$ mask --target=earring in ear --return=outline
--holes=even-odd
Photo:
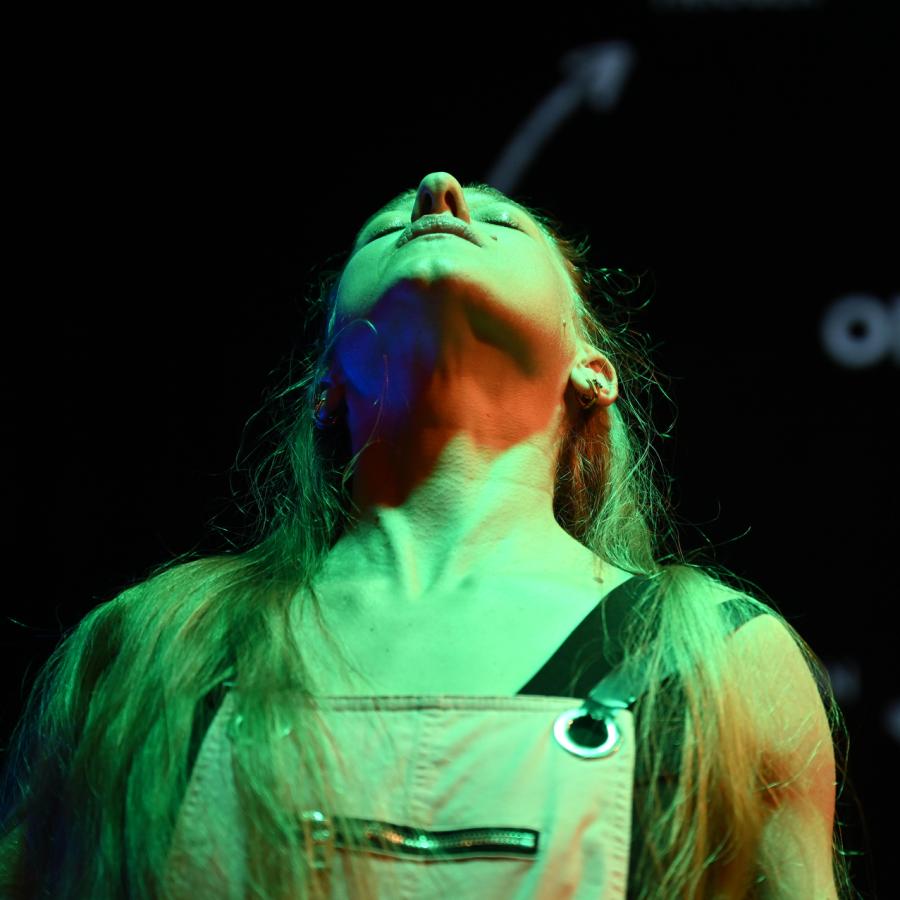
[[[328,399],[328,393],[327,389],[320,392],[312,416],[316,428],[322,430],[332,427],[337,421],[337,415],[328,415],[327,403]]]
[[[600,394],[604,390],[602,383],[599,379],[590,379],[589,382],[592,392],[590,399],[579,393],[578,398],[581,407],[586,410],[592,408],[596,403]]]

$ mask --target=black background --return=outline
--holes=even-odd
[[[2,630],[9,674],[3,726],[8,735],[36,670],[65,628],[148,566],[192,547],[220,548],[205,526],[213,514],[238,528],[241,519],[227,507],[229,474],[244,428],[292,347],[304,348],[303,314],[315,275],[348,248],[358,227],[374,209],[433,170],[451,171],[461,182],[484,180],[523,121],[568,77],[560,63],[569,53],[612,39],[627,41],[636,63],[613,109],[603,113],[582,102],[559,124],[508,193],[553,212],[572,231],[591,235],[591,262],[643,273],[653,297],[636,325],[655,340],[654,358],[672,402],[659,395],[653,420],[675,435],[655,445],[671,476],[685,548],[709,543],[716,560],[763,587],[829,666],[851,734],[850,776],[866,816],[842,804],[857,885],[866,897],[896,885],[886,872],[895,835],[898,679],[896,675],[897,421],[900,350],[866,367],[847,367],[825,353],[818,333],[832,304],[850,293],[897,298],[897,31],[886,4],[659,3],[601,4],[602,12],[566,13],[564,23],[515,22],[493,32],[463,10],[418,15],[402,26],[337,10],[335,25],[233,19],[59,20],[22,31],[20,65],[8,111],[11,191],[18,204],[5,360],[8,546],[16,547]]]

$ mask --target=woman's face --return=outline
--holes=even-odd
[[[422,301],[468,297],[474,305],[491,303],[497,314],[530,321],[535,328],[546,327],[557,333],[562,319],[573,315],[573,289],[558,251],[535,220],[514,202],[471,187],[465,189],[448,173],[433,173],[425,178],[417,191],[407,191],[372,215],[360,231],[339,282],[336,297],[336,324],[359,318],[370,318],[384,300],[391,295],[416,293]],[[446,233],[423,235],[405,241],[404,229],[438,215],[452,224],[462,222],[470,229],[472,240]]]
[[[381,408],[407,409],[420,388],[436,376],[455,374],[494,386],[517,375],[549,385],[548,390],[561,393],[578,351],[574,290],[556,245],[529,214],[501,193],[475,186],[464,189],[450,173],[438,172],[426,176],[416,190],[406,192],[379,210],[363,225],[339,280],[335,300],[335,360],[354,393],[370,406],[384,389],[388,372],[390,395]],[[465,230],[465,236],[454,233],[417,233],[424,226]]]

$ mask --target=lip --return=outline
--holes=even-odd
[[[396,246],[399,247],[417,237],[429,234],[438,233],[452,234],[463,238],[478,246],[482,246],[481,242],[469,226],[461,219],[448,215],[428,215],[420,218],[406,227],[397,241]]]

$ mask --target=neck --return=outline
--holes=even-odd
[[[421,604],[464,585],[491,579],[543,575],[571,564],[576,555],[583,559],[590,551],[565,532],[553,517],[553,483],[555,460],[548,446],[525,442],[493,455],[476,446],[459,432],[445,446],[423,480],[416,479],[409,455],[380,442],[367,449],[360,462],[354,481],[354,500],[360,512],[333,548],[325,564],[330,576],[346,583],[365,583],[396,604]]]

